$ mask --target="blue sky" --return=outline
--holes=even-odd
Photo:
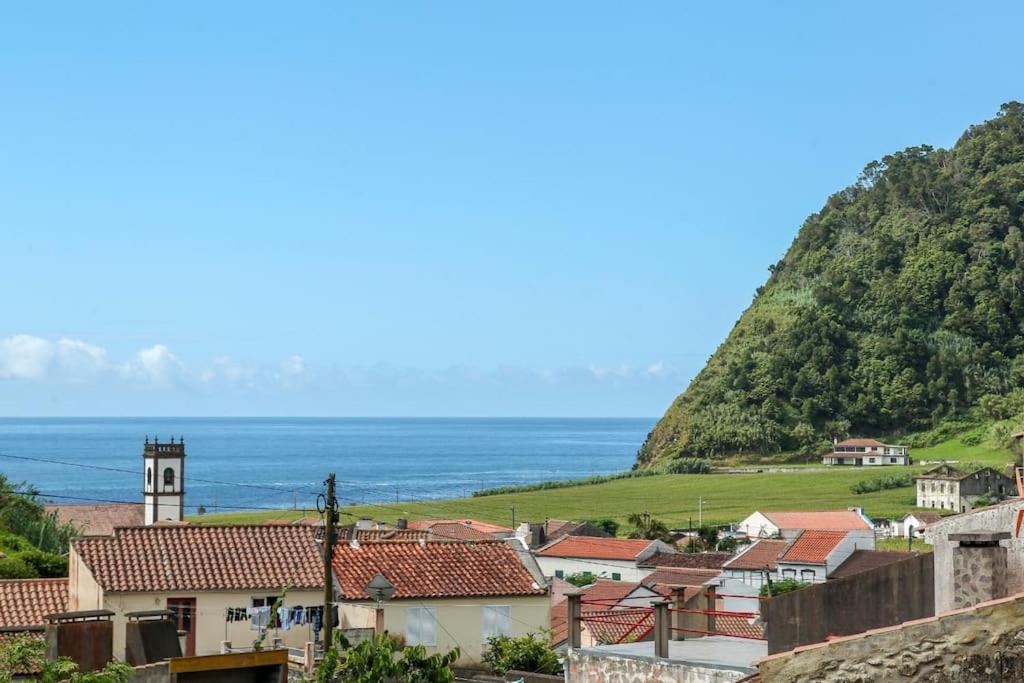
[[[1003,101],[1024,98],[1019,48],[1024,9],[1012,3],[977,9],[958,3],[618,3],[589,1],[555,3],[122,3],[6,4],[0,19],[0,415],[659,415],[699,369],[731,327],[805,218],[874,158],[912,144],[950,145],[967,126],[993,116]]]

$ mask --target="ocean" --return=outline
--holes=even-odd
[[[1,418],[0,423],[0,471],[10,481],[30,484],[55,502],[82,503],[94,500],[142,502],[142,450],[145,437],[167,441],[184,436],[186,447],[185,476],[186,510],[193,513],[201,504],[210,512],[260,508],[313,508],[329,471],[335,471],[340,504],[383,503],[467,496],[481,488],[556,479],[569,479],[628,470],[655,419],[622,418],[546,419],[517,418],[27,418]],[[60,461],[85,467],[55,464],[38,460]]]

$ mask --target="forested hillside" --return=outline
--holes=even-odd
[[[996,118],[967,130],[951,150],[915,146],[868,164],[857,183],[830,197],[821,211],[808,218],[784,257],[770,268],[771,275],[706,366],[673,403],[639,452],[639,467],[681,456],[720,457],[736,453],[817,452],[834,436],[904,434],[967,418],[1007,419],[1024,409],[1024,105],[1005,104]]]

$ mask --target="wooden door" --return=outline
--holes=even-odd
[[[195,656],[196,626],[197,615],[196,610],[196,598],[167,598],[167,609],[175,613],[174,619],[176,620],[178,632],[186,632],[184,656]]]

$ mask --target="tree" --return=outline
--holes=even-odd
[[[796,579],[787,578],[777,581],[773,581],[770,585],[766,583],[761,588],[759,592],[760,596],[775,596],[801,589],[810,585],[810,583],[800,581]]]
[[[652,518],[649,513],[633,513],[628,516],[627,521],[632,527],[627,536],[634,539],[661,540],[670,544],[673,539],[670,531],[665,523],[659,520]]]
[[[509,671],[520,671],[553,675],[560,674],[562,670],[558,656],[550,646],[548,637],[531,633],[524,636],[515,637],[505,636],[493,636],[489,638],[482,659],[497,675],[502,675]]]
[[[609,518],[600,518],[602,519],[590,520],[587,522],[607,533],[612,537],[616,536],[619,528],[619,524],[616,520]]]

